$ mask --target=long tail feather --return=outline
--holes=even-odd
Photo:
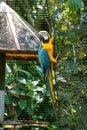
[[[55,103],[56,100],[54,90],[52,77],[53,65],[53,63],[51,63],[51,71],[50,69],[48,80],[49,80],[50,90],[52,98],[53,103]]]
[[[46,80],[45,81],[47,85],[47,89],[50,93],[50,95],[52,99],[53,102],[55,102],[55,95],[53,87],[52,75],[53,67],[53,63],[51,63],[51,64],[47,71],[46,70],[45,78]]]

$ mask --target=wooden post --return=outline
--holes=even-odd
[[[2,90],[0,90],[0,121],[1,123],[4,119],[4,91]]]
[[[5,53],[0,53],[0,90],[4,90],[5,84]]]
[[[0,121],[1,123],[4,119],[4,95],[5,81],[5,53],[0,53]]]

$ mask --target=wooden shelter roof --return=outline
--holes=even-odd
[[[6,55],[6,59],[29,59],[34,60],[32,59],[37,59],[37,53],[39,45],[39,41],[40,43],[38,36],[38,32],[28,23],[22,18],[10,7],[5,3],[4,2],[0,2],[0,53],[5,53]]]

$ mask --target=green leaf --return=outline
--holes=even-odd
[[[31,99],[34,95],[34,91],[30,90],[32,91],[29,91],[26,95],[31,97]]]
[[[20,78],[17,79],[20,83],[25,84],[27,83],[25,78],[20,77]]]
[[[72,122],[72,118],[70,116],[66,115],[64,116],[62,116],[60,120],[60,123],[63,125],[67,124],[68,122]]]
[[[26,74],[25,75],[30,77],[31,74],[28,72],[24,70],[20,69],[18,69],[18,73],[19,71],[22,75]]]
[[[79,59],[83,59],[86,55],[85,52],[81,51],[78,52],[79,58]]]
[[[9,65],[7,63],[6,66],[6,71],[7,73],[11,73],[12,72]]]
[[[28,103],[26,110],[26,112],[30,113],[32,116],[32,114],[34,111],[36,107],[36,105],[33,101],[32,103]]]
[[[22,110],[26,108],[25,107],[27,106],[27,101],[25,100],[21,100],[18,102],[19,106]]]
[[[82,0],[68,0],[66,4],[67,8],[68,8],[72,11],[75,11],[79,9],[84,7],[84,4]]]
[[[75,62],[74,64],[74,60],[70,58],[69,57],[66,61],[66,65],[67,65],[70,71],[77,71],[78,69],[77,65],[76,64]]]
[[[87,104],[83,104],[82,106],[81,104],[81,109],[82,113],[86,114],[87,112]]]
[[[10,93],[14,94],[12,95],[19,94],[20,94],[20,90],[18,89],[13,89],[15,90],[10,90]]]
[[[86,125],[87,123],[87,115],[81,115],[80,119],[82,122],[82,123]]]

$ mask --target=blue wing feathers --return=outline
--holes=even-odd
[[[47,51],[43,49],[40,49],[38,53],[38,58],[42,69],[42,73],[45,74],[46,70],[50,67],[50,59]]]
[[[45,77],[44,77],[46,82],[48,91],[50,90],[50,86],[48,76],[49,76],[50,68],[50,59],[48,53],[44,48],[43,50],[41,45],[40,45],[38,53],[38,59],[42,70],[42,74],[43,73]]]

